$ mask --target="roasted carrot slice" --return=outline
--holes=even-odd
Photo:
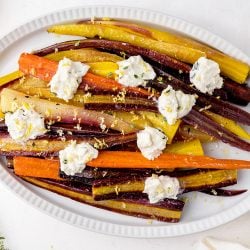
[[[19,59],[19,70],[26,74],[34,76],[42,80],[46,81],[50,81],[57,70],[58,64],[57,62],[41,57],[31,54],[23,53]],[[104,91],[112,91],[116,90],[132,93],[139,96],[149,96],[153,93],[148,92],[147,90],[136,87],[125,87],[114,80],[109,78],[104,77],[95,75],[91,73],[87,73],[83,78],[83,84],[82,82],[83,87],[86,85],[91,88],[97,88]]]
[[[59,165],[57,160],[46,160],[41,159],[37,158],[19,157],[14,157],[14,162],[13,160],[14,166],[14,171],[16,175],[23,176],[37,177],[55,179],[61,179],[59,176]],[[46,161],[46,164],[44,164],[45,162]]]
[[[19,70],[28,75],[31,75],[45,81],[50,81],[56,72],[57,71],[58,63],[49,59],[30,54],[24,53],[20,56],[18,63],[19,65]]]

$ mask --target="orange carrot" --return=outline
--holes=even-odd
[[[198,168],[226,169],[245,169],[250,168],[250,161],[239,160],[223,159],[217,159],[205,156],[200,156],[184,155],[163,153],[159,157],[152,161],[147,159],[139,152],[115,151],[103,151],[99,153],[98,158],[97,158],[87,163],[88,166],[102,168],[158,168],[162,169],[175,168],[187,168],[191,167]]]
[[[83,83],[84,85],[88,85],[89,87],[94,88],[101,89],[105,91],[114,90],[118,92],[120,91],[124,91],[128,93],[133,93],[134,95],[143,96],[149,97],[152,93],[151,93],[144,89],[137,87],[125,87],[114,80],[109,78],[107,78],[89,73],[87,73],[83,78]]]
[[[14,157],[13,163],[14,167],[14,171],[16,175],[23,176],[35,177],[44,178],[56,179],[60,180],[59,173],[59,162],[56,160],[46,160],[37,158],[25,157]]]
[[[57,62],[41,57],[34,55],[26,53],[22,53],[20,57],[18,62],[19,66],[19,70],[23,72],[25,74],[34,76],[42,80],[46,81],[50,81],[57,70],[58,64]]]
[[[250,161],[239,160],[219,159],[212,158],[204,156],[181,155],[164,153],[159,157],[152,161],[148,160],[142,156],[140,152],[114,151],[100,151],[98,158],[94,159],[86,164],[91,167],[106,168],[149,168],[154,169],[185,168],[189,167],[199,168],[222,169],[250,169]],[[24,176],[48,178],[57,179],[59,178],[58,174],[60,166],[60,164],[58,160],[43,159],[27,157],[14,157],[14,170],[17,175]]]
[[[58,64],[57,62],[41,57],[32,54],[24,53],[20,57],[18,62],[19,64],[19,70],[28,75],[31,75],[45,81],[50,81],[57,70]],[[95,75],[91,73],[87,73],[83,78],[83,85],[87,85],[91,88],[97,88],[104,91],[120,91],[124,90],[129,93],[137,94],[143,96],[149,97],[153,93],[151,93],[144,89],[136,87],[125,87],[114,80],[109,78],[104,77]]]

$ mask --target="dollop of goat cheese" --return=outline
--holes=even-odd
[[[200,57],[194,64],[190,72],[190,81],[200,92],[205,93],[212,95],[215,89],[219,89],[222,88],[223,84],[223,79],[220,75],[220,69],[218,63],[212,60],[208,59],[204,57]]]
[[[163,90],[158,100],[158,109],[160,113],[164,116],[168,123],[168,124],[173,125],[177,120],[178,119],[183,117],[189,113],[196,102],[195,95],[186,94],[181,91],[180,90],[176,91],[169,85],[166,89]]]
[[[83,63],[79,62],[75,62],[67,58],[63,58],[65,59],[60,60],[56,74],[53,76],[49,84],[51,92],[55,93],[57,97],[63,99],[67,101],[73,98],[79,86],[82,81],[82,77],[86,74],[90,67],[87,65]]]
[[[125,60],[118,62],[117,63],[119,67],[119,69],[115,72],[117,75],[116,79],[119,83],[123,85],[132,87],[136,87],[140,85],[144,85],[147,80],[153,80],[156,76],[156,74],[153,69],[151,65],[145,62],[140,55],[136,56],[132,56]]]
[[[143,193],[147,193],[150,203],[156,203],[166,198],[175,199],[177,199],[177,195],[179,194],[180,190],[180,185],[178,179],[174,177],[171,177],[164,175],[159,176],[154,174],[150,177],[146,177],[145,184]]]
[[[167,140],[168,139],[164,133],[159,130],[152,127],[146,127],[145,129],[138,132],[137,135],[137,145],[141,152],[144,157],[150,160],[154,160],[155,158],[159,157],[163,150],[165,149]]]
[[[9,112],[5,114],[5,124],[7,125],[8,131],[11,137],[12,138],[19,143],[24,143],[30,139],[34,139],[38,136],[45,134],[47,130],[46,130],[44,122],[44,119],[41,114],[37,113],[31,106],[27,105],[23,105],[23,106],[19,108],[13,113]]]
[[[59,152],[60,168],[66,175],[70,175],[72,176],[76,174],[77,173],[81,173],[84,168],[86,167],[86,163],[98,157],[98,150],[96,150],[93,146],[88,143],[82,143],[78,144],[74,141],[64,149],[60,151]]]

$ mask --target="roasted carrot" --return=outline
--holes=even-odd
[[[10,73],[1,77],[0,78],[0,87],[2,87],[7,84],[23,76],[23,73],[20,71],[17,71]]]
[[[250,169],[250,161],[239,160],[223,159],[218,159],[212,158],[205,156],[198,156],[186,155],[170,154],[164,153],[159,157],[152,161],[148,160],[142,156],[140,152],[114,151],[100,151],[98,158],[91,161],[86,164],[91,167],[106,168],[138,168],[160,169],[179,168],[192,168],[229,169]],[[38,177],[49,178],[58,178],[59,167],[60,165],[58,160],[43,159],[26,157],[14,157],[14,169],[16,174],[22,176]]]
[[[173,168],[184,168],[188,167],[201,168],[226,169],[245,169],[250,168],[250,161],[239,160],[223,159],[218,159],[212,158],[205,156],[198,156],[186,155],[172,154],[164,153],[159,157],[152,161],[144,158],[140,152],[114,151],[104,151],[100,152],[98,158],[87,163],[87,165],[92,167],[105,168],[158,168],[162,169]]]
[[[13,160],[15,174],[20,176],[24,176],[45,178],[56,179],[60,180],[59,173],[59,162],[56,160],[46,160],[37,158],[23,157],[14,157],[14,162]]]
[[[50,81],[57,70],[58,64],[57,62],[45,58],[30,54],[26,53],[22,53],[20,57],[18,62],[19,66],[19,70],[23,72],[25,74],[34,76],[42,80],[46,81]]]
[[[89,73],[87,73],[83,78],[83,85],[86,85],[92,88],[96,88],[105,91],[115,90],[119,92],[120,91],[128,92],[129,93],[133,93],[134,95],[143,96],[148,96],[148,97],[153,93],[151,93],[144,89],[137,87],[125,87],[114,80],[109,78],[107,78]]]
[[[19,63],[19,70],[28,75],[31,75],[45,81],[50,81],[57,70],[58,62],[53,61],[46,58],[40,57],[32,54],[24,53],[20,56],[18,63]],[[88,85],[89,88],[102,90],[103,91],[123,91],[129,93],[133,93],[134,95],[143,96],[149,97],[152,93],[151,93],[144,89],[136,87],[125,87],[114,80],[109,78],[104,77],[95,75],[91,73],[87,73],[83,78],[82,86]]]

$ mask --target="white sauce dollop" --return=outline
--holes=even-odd
[[[194,84],[194,85],[200,92],[205,93],[212,95],[214,90],[222,88],[223,84],[223,79],[220,75],[220,69],[218,63],[212,60],[208,59],[204,57],[200,57],[194,64],[190,72],[190,82]]]
[[[167,88],[162,91],[161,95],[158,100],[158,109],[161,114],[165,117],[168,123],[168,124],[173,125],[177,120],[178,119],[183,117],[189,113],[194,105],[195,105],[195,95],[185,94],[181,91],[180,90],[176,91],[169,85]]]
[[[148,194],[148,196],[150,203],[156,203],[166,198],[173,199],[177,199],[177,196],[180,191],[180,185],[178,179],[176,178],[162,175],[160,176],[154,174],[150,177],[146,177],[145,184],[143,193],[144,193]]]
[[[136,87],[140,85],[144,85],[147,80],[153,80],[156,76],[156,74],[153,69],[151,65],[145,62],[140,55],[136,56],[132,56],[125,60],[118,62],[119,69],[114,72],[118,75],[116,79],[119,83],[123,85],[132,87]]]
[[[137,145],[141,152],[144,157],[150,160],[154,160],[155,158],[159,157],[162,152],[166,147],[167,138],[166,135],[157,129],[150,127],[145,127],[145,129],[138,132],[137,135]]]
[[[50,90],[58,96],[56,97],[63,99],[67,101],[73,98],[79,86],[82,81],[82,77],[86,74],[90,67],[87,65],[80,62],[74,62],[67,58],[62,59],[64,60],[60,60],[56,74],[53,77],[49,84],[50,84]]]
[[[23,105],[23,106],[19,108],[13,113],[9,113],[9,112],[5,114],[5,123],[8,127],[8,131],[11,137],[12,138],[19,143],[24,143],[30,139],[34,139],[38,136],[45,134],[47,130],[46,130],[44,122],[44,118],[31,107],[32,106],[27,105]]]
[[[77,173],[81,173],[84,168],[86,167],[86,163],[98,157],[98,150],[96,150],[93,146],[88,143],[84,143],[76,144],[76,141],[74,141],[64,149],[60,151],[59,150],[60,169],[67,175],[74,175]]]

